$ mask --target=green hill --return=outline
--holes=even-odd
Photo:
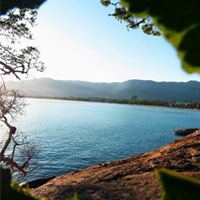
[[[33,96],[38,97],[71,97],[69,96],[78,97],[88,97],[111,98],[119,98],[130,99],[133,95],[137,95],[139,99],[156,99],[170,101],[195,101],[200,102],[200,82],[195,81],[183,82],[158,82],[147,80],[130,80],[122,82],[104,83],[98,83],[82,81],[74,81],[56,80],[48,78],[42,78],[38,79],[27,80],[22,82],[16,81],[10,81],[6,82],[7,87],[11,89],[17,89],[21,91],[25,95]]]

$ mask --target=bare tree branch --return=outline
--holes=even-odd
[[[10,120],[15,120],[16,116],[24,113],[24,108],[26,104],[23,97],[16,91],[9,91],[2,87],[0,89],[0,122],[6,126],[8,130],[7,134],[7,138],[1,142],[0,155],[0,162],[2,162],[6,165],[10,166],[13,173],[17,172],[22,177],[26,176],[26,174],[32,171],[42,165],[40,165],[31,161],[37,157],[40,151],[37,146],[32,141],[28,141],[26,137],[21,133],[17,133],[16,127],[11,125]]]
[[[26,46],[25,48],[17,49],[15,44],[20,42],[20,38],[32,39],[32,34],[30,28],[34,26],[37,14],[37,10],[23,9],[14,9],[10,11],[4,16],[0,15],[0,37],[3,38],[0,42],[0,75],[3,82],[0,88],[0,124],[6,128],[4,139],[0,142],[0,164],[2,161],[6,165],[10,166],[13,173],[17,172],[21,176],[26,176],[26,174],[32,171],[40,166],[42,166],[32,161],[37,158],[39,151],[38,146],[33,143],[33,141],[29,141],[24,137],[23,133],[18,133],[16,127],[11,124],[17,119],[17,116],[24,114],[24,109],[26,105],[24,98],[20,95],[18,91],[11,91],[7,90],[4,81],[4,75],[14,75],[15,79],[19,79],[22,74],[28,74],[30,69],[35,69],[38,71],[44,71],[44,64],[39,59],[40,52],[36,47]]]

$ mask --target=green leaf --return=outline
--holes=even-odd
[[[76,192],[75,192],[73,197],[71,198],[65,199],[68,200],[79,200]]]
[[[0,14],[6,14],[7,11],[16,7],[21,8],[29,8],[33,9],[34,8],[38,8],[41,4],[45,2],[47,0],[25,0],[27,1],[21,0],[1,0],[1,5]]]
[[[199,1],[197,0],[185,1],[187,0],[179,1],[169,0],[161,3],[161,1],[157,0],[152,1],[140,0],[121,0],[121,4],[129,9],[130,13],[139,17],[151,16],[158,27],[162,32],[167,41],[171,43],[175,48],[180,59],[182,64],[182,68],[189,73],[193,73],[195,72],[200,73],[200,36],[200,22]]]
[[[160,183],[163,189],[162,200],[200,200],[200,181],[187,177],[179,173],[163,168],[162,168],[154,170],[158,173]]]
[[[100,2],[103,6],[108,7],[111,3],[111,1],[109,0],[101,0]]]
[[[18,183],[14,182],[16,181],[11,180],[11,174],[9,169],[7,168],[2,168],[1,164],[0,167],[0,171],[1,195],[1,199],[4,200],[41,200],[38,198],[34,197],[30,194],[28,190],[21,187],[19,187]],[[44,198],[43,200],[45,200]]]

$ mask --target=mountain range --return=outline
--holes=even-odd
[[[10,81],[6,82],[7,88],[12,89],[16,89],[22,92],[25,96],[42,97],[94,97],[105,98],[126,99],[130,99],[134,94],[140,99],[150,99],[157,100],[155,99],[170,101],[195,101],[200,102],[200,82],[196,81],[180,82],[157,82],[149,80],[130,80],[122,82],[105,83],[93,82],[80,81],[60,80],[56,80],[49,78],[42,78],[38,79],[34,79],[23,81]]]

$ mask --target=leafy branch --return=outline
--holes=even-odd
[[[16,9],[11,10],[4,16],[0,16],[0,36],[2,36],[2,40],[0,43],[0,71],[1,76],[8,75],[14,75],[16,79],[20,79],[20,74],[28,74],[29,70],[33,68],[39,71],[44,71],[45,67],[43,62],[39,61],[39,57],[40,53],[36,47],[28,46],[22,49],[16,49],[15,43],[19,43],[21,38],[28,39],[32,39],[33,37],[31,31],[31,27],[35,27],[36,21],[37,11],[28,9],[18,9],[14,8]]]
[[[153,21],[152,18],[151,18],[147,16],[142,18],[138,18],[135,16],[129,13],[128,9],[121,5],[120,2],[118,2],[114,3],[109,0],[100,0],[101,4],[106,7],[111,6],[115,7],[114,8],[114,12],[113,13],[108,15],[108,16],[112,16],[121,23],[124,22],[125,22],[127,30],[141,28],[144,33],[148,35],[159,36],[161,35],[161,33],[156,26],[155,26]]]
[[[7,90],[4,80],[4,75],[14,75],[15,78],[20,80],[20,76],[24,74],[28,75],[30,69],[35,69],[39,71],[44,71],[44,63],[39,60],[40,52],[36,47],[28,46],[21,48],[17,48],[17,43],[20,43],[21,39],[27,39],[29,40],[33,38],[31,31],[31,28],[35,26],[36,22],[37,11],[28,9],[19,9],[15,8],[8,11],[6,15],[0,17],[0,35],[2,39],[0,42],[0,74],[2,78],[3,82],[0,88],[0,124],[7,129],[6,130],[3,139],[0,144],[0,163],[4,163],[6,166],[10,166],[12,173],[18,172],[21,178],[25,176],[30,172],[41,166],[32,160],[38,157],[39,150],[37,146],[31,141],[27,140],[23,133],[17,132],[17,128],[11,124],[16,120],[18,115],[23,115],[26,104],[23,97],[19,93],[18,91],[11,91]]]

